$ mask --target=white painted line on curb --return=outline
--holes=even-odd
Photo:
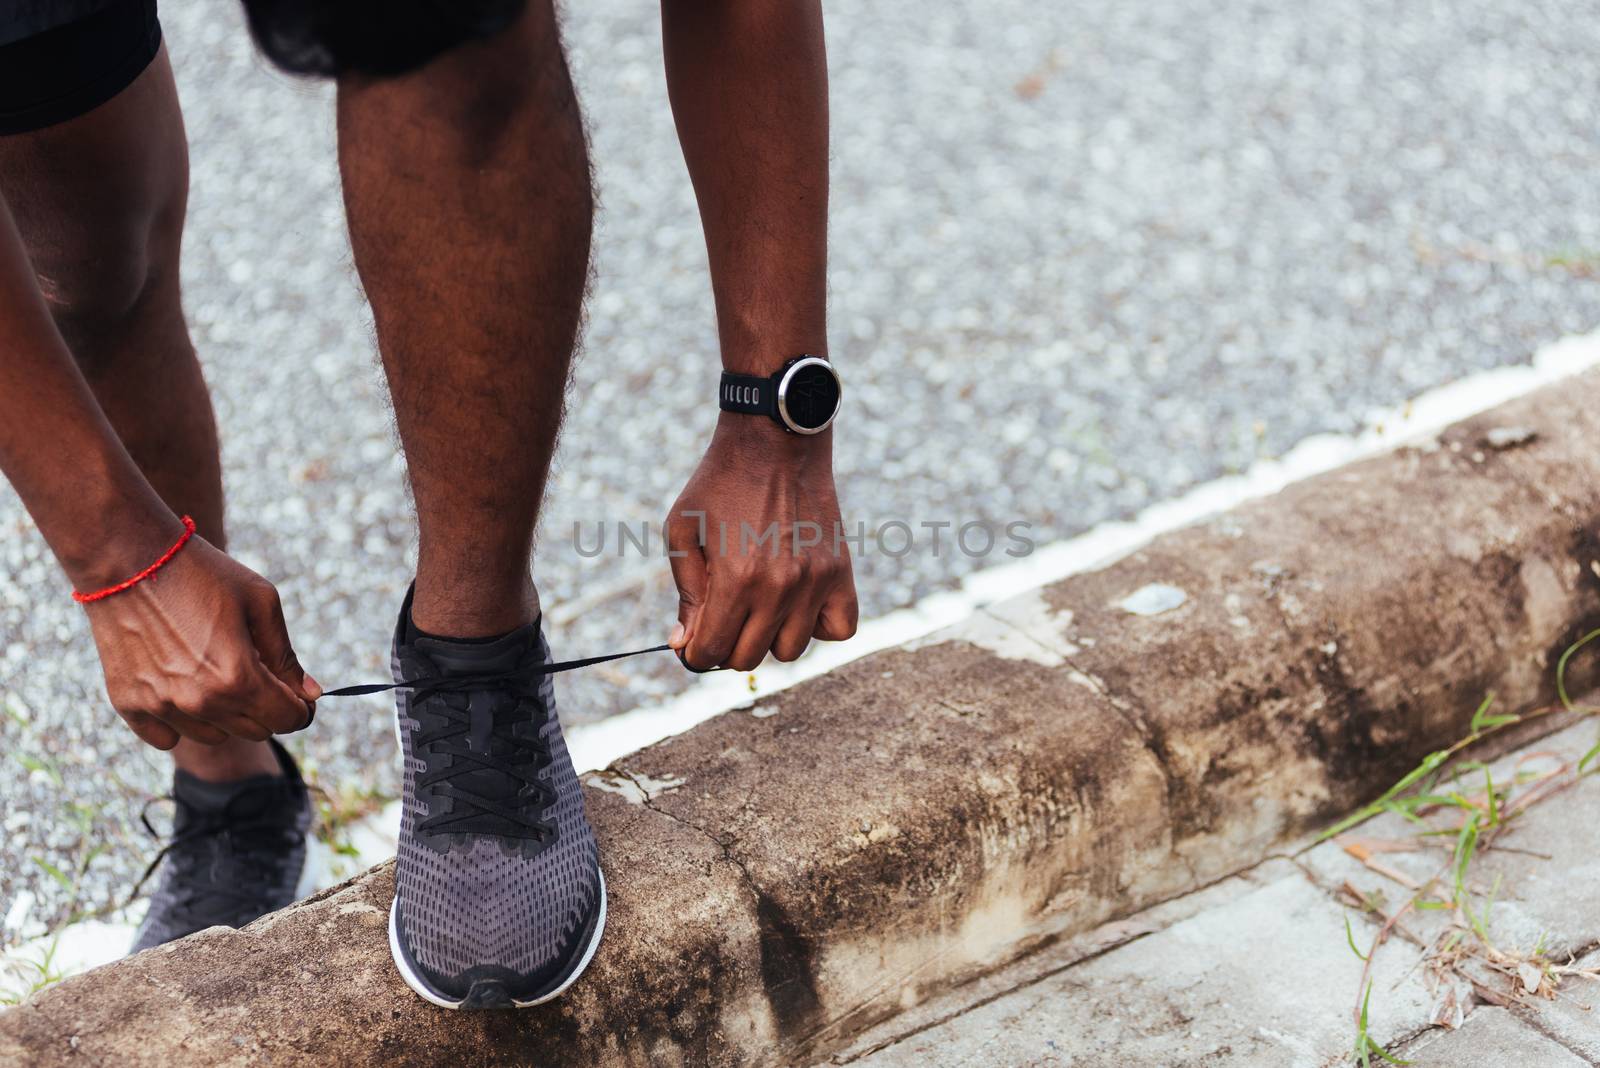
[[[1456,422],[1600,364],[1600,332],[1570,336],[1540,348],[1530,363],[1493,368],[1431,390],[1396,408],[1379,409],[1368,416],[1365,430],[1352,435],[1320,434],[1303,439],[1281,458],[1258,460],[1246,473],[1206,482],[1173,499],[1149,506],[1132,520],[1103,523],[1078,536],[1041,546],[1019,561],[983,569],[966,577],[957,590],[933,594],[913,605],[861,623],[856,637],[845,643],[814,643],[804,656],[790,664],[769,661],[753,674],[723,672],[703,677],[673,699],[567,729],[568,748],[579,772],[603,768],[629,753],[686,730],[726,710],[752,707],[759,699],[876,651],[904,643],[965,619],[984,606],[1075,574],[1103,567],[1140,548],[1159,535],[1256,498],[1270,495],[1297,481],[1439,432]]]

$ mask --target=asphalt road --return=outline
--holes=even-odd
[[[922,534],[906,556],[869,551],[856,564],[865,615],[906,604],[1001,556],[967,556],[945,537],[936,556],[922,522],[1028,522],[1038,542],[1072,534],[1328,430],[1352,430],[1365,412],[1482,368],[1525,360],[1540,343],[1600,324],[1600,94],[1600,24],[1575,0],[1212,4],[1183,0],[1114,5],[839,3],[829,4],[834,130],[832,348],[848,385],[835,451],[846,515],[872,528],[897,519]],[[327,686],[384,677],[392,617],[408,577],[414,534],[367,314],[353,279],[334,170],[330,89],[277,76],[255,57],[228,0],[170,0],[162,10],[192,139],[193,185],[185,264],[188,315],[217,397],[236,555],[279,583],[302,660]],[[602,205],[589,324],[536,568],[558,653],[582,656],[656,638],[674,618],[665,562],[616,552],[615,524],[659,520],[692,468],[714,420],[715,338],[700,233],[666,103],[655,14],[647,5],[595,0],[572,6],[566,25],[593,135]],[[0,658],[6,858],[0,869],[0,915],[27,889],[35,922],[114,899],[152,846],[130,829],[137,803],[166,784],[162,759],[138,746],[107,707],[86,626],[18,501],[0,490]],[[327,707],[299,746],[318,779],[385,793],[396,786],[390,712],[378,701]],[[677,691],[685,679],[669,661],[563,680],[562,714],[585,721]],[[69,871],[86,842],[104,846],[74,895],[34,860]],[[575,522],[590,546],[604,520],[609,552],[589,560],[573,547]]]

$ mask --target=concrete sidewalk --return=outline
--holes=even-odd
[[[1045,950],[880,1025],[827,1063],[873,1068],[1158,1065],[1168,1068],[1318,1068],[1347,1061],[1356,1037],[1353,1010],[1364,987],[1364,967],[1349,940],[1365,954],[1384,921],[1450,858],[1451,839],[1424,839],[1399,815],[1386,815],[1299,855],[1276,857],[1199,891]],[[1562,779],[1515,781],[1576,764],[1595,743],[1600,724],[1588,719],[1491,764],[1494,782],[1510,784],[1504,804],[1545,790],[1471,866],[1468,880],[1497,958],[1453,953],[1476,940],[1467,917],[1449,910],[1410,911],[1372,958],[1369,1036],[1399,1058],[1438,1068],[1557,1068],[1600,1061],[1600,779],[1590,775],[1556,791]],[[1410,846],[1407,852],[1370,853],[1376,842]],[[1536,967],[1524,979],[1515,958]],[[1476,772],[1461,788],[1483,787]]]

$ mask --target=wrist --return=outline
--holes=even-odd
[[[794,344],[789,345],[757,344],[744,345],[724,343],[720,346],[722,369],[727,372],[740,375],[769,376],[780,371],[799,354],[813,355],[825,359],[831,359],[826,344],[810,346]]]
[[[754,457],[776,460],[803,461],[825,460],[831,464],[831,457],[833,432],[831,427],[813,435],[793,434],[768,417],[721,411],[718,417],[712,443],[713,448],[726,449]]]
[[[74,588],[81,591],[99,590],[125,580],[148,566],[170,548],[185,530],[180,518],[158,502],[130,501],[125,495],[113,494],[97,512],[97,521],[81,525],[71,536],[52,541],[52,547]]]

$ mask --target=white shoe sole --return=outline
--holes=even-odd
[[[528,1008],[548,1002],[562,995],[587,969],[600,943],[606,920],[607,895],[603,872],[597,872],[599,879],[599,898],[600,910],[590,940],[573,972],[554,990],[538,998],[525,1001],[512,1000],[515,1008]],[[465,999],[451,1000],[442,997],[430,990],[421,978],[412,972],[399,946],[396,917],[397,895],[390,909],[388,932],[391,954],[400,975],[413,992],[433,1005],[452,1010],[459,1009]]]

